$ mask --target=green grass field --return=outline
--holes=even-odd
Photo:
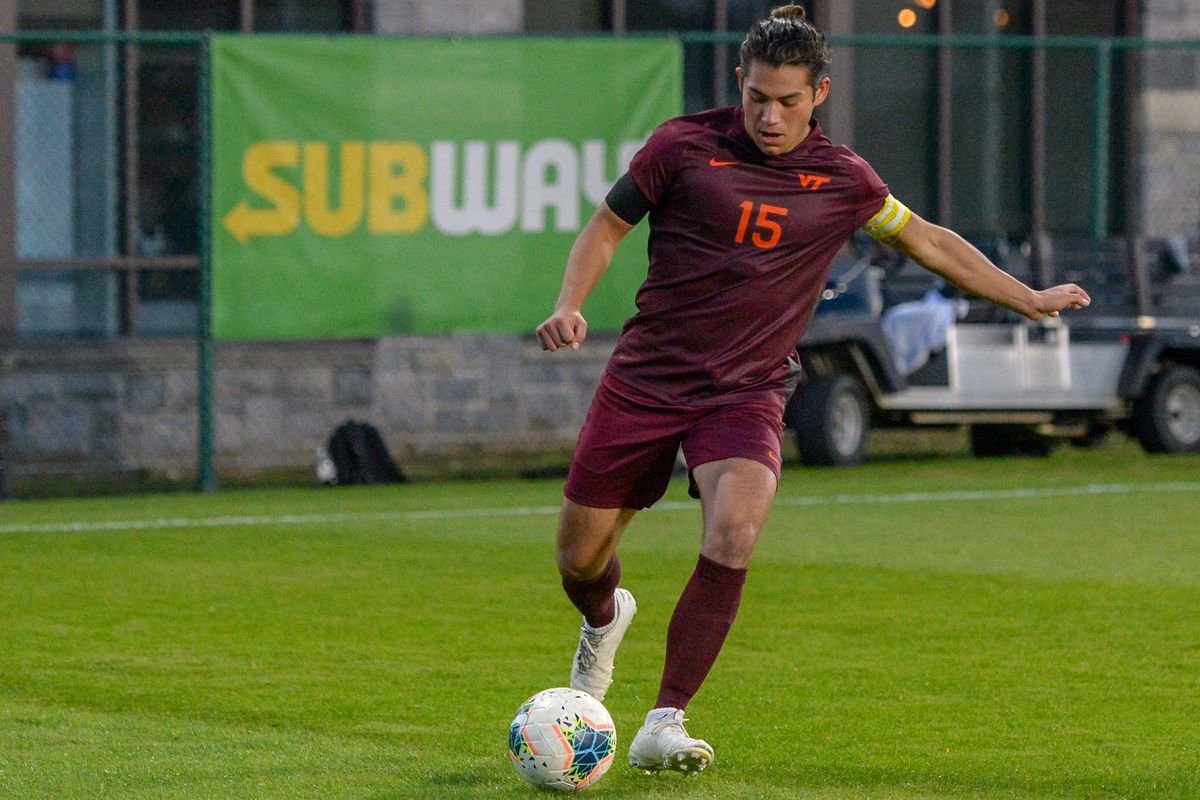
[[[1048,460],[888,459],[848,470],[788,470],[751,573],[740,617],[709,681],[689,709],[689,730],[715,744],[718,760],[699,778],[642,775],[626,765],[627,743],[656,694],[667,620],[696,559],[699,511],[675,484],[664,507],[637,518],[622,547],[625,584],[638,596],[640,612],[617,660],[617,680],[606,702],[618,725],[618,760],[590,796],[718,798],[1200,798],[1200,460],[1146,456],[1127,444],[1094,451],[1062,451]],[[526,695],[565,682],[579,621],[558,587],[551,543],[560,481],[415,484],[371,489],[299,489],[0,504],[0,796],[8,798],[509,798],[543,796],[520,779],[505,755],[507,723]]]

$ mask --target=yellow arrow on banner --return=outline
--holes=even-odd
[[[298,227],[300,220],[301,197],[299,189],[272,171],[277,168],[296,168],[299,163],[300,147],[296,141],[262,141],[254,144],[247,149],[243,161],[243,176],[247,187],[272,204],[271,208],[252,208],[247,200],[241,200],[222,220],[222,224],[242,245],[252,236],[281,236],[292,232]]]
[[[299,203],[297,198],[296,208],[291,210],[282,208],[266,209],[253,209],[245,199],[238,203],[222,220],[222,225],[242,244],[246,244],[251,236],[280,236],[288,234],[296,229],[299,223]]]

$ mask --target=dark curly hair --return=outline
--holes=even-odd
[[[773,67],[796,65],[807,67],[815,88],[830,64],[830,57],[823,33],[807,20],[805,7],[797,4],[790,4],[773,9],[770,17],[755,24],[750,30],[740,48],[740,61],[743,71],[747,70],[751,62],[756,60]]]

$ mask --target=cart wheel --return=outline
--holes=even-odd
[[[1145,450],[1155,453],[1200,453],[1200,372],[1189,366],[1175,365],[1164,369],[1151,379],[1144,394],[1134,402],[1131,420],[1133,433]]]
[[[788,420],[796,428],[796,441],[802,462],[809,465],[844,466],[860,463],[864,457],[871,421],[866,391],[861,382],[851,375],[841,373],[812,379],[799,387]]]

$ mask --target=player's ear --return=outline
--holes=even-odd
[[[829,77],[825,76],[818,83],[815,94],[814,107],[822,104],[827,98],[829,94],[831,82]]]
[[[739,91],[740,92],[743,88],[744,76],[744,72],[740,64],[735,70]]]

